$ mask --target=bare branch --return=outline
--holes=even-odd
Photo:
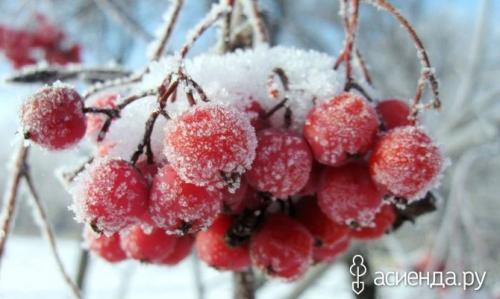
[[[240,272],[233,272],[234,294],[234,299],[255,299],[255,292],[254,290],[255,286],[253,270],[250,267],[248,270]]]
[[[112,0],[93,0],[101,10],[119,25],[123,26],[123,28],[131,34],[140,38],[146,41],[152,40],[152,36],[141,27],[139,23],[126,13],[123,8]]]
[[[168,11],[165,16],[165,25],[162,31],[162,33],[158,41],[152,56],[151,60],[155,61],[159,59],[164,52],[178,18],[180,10],[183,4],[184,0],[171,0],[171,5]]]
[[[258,1],[256,0],[240,0],[244,2],[243,3],[247,17],[248,17],[253,28],[254,34],[254,46],[257,44],[269,44],[269,34],[267,28],[259,10]]]

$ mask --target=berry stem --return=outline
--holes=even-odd
[[[255,281],[254,274],[251,268],[246,271],[240,272],[233,272],[234,294],[234,299],[254,299],[255,297],[254,287]]]

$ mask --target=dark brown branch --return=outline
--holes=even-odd
[[[165,26],[162,31],[160,38],[151,58],[151,60],[156,61],[161,57],[164,52],[178,18],[181,8],[185,0],[172,0],[171,6],[168,13],[166,19]]]
[[[87,67],[80,65],[71,65],[67,66],[46,66],[42,67],[38,66],[28,66],[16,72],[12,75],[6,78],[6,82],[17,83],[52,83],[59,80],[63,81],[66,80],[76,79],[93,83],[106,81],[129,76],[131,73],[118,67]]]
[[[87,274],[88,272],[89,258],[89,254],[88,250],[81,248],[79,252],[78,263],[77,271],[76,276],[76,283],[78,288],[83,291],[85,287],[85,283]]]
[[[83,164],[73,171],[68,173],[63,173],[62,177],[65,181],[69,183],[73,182],[76,177],[82,172],[85,170],[86,166],[93,162],[94,161],[94,157],[89,157]]]
[[[255,299],[255,294],[254,285],[255,283],[254,274],[251,268],[247,270],[242,272],[234,272],[233,275],[234,295],[233,299]]]

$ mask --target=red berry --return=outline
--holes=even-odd
[[[387,204],[382,206],[380,212],[376,215],[372,226],[359,228],[354,228],[351,233],[352,236],[359,239],[375,239],[383,236],[386,232],[390,230],[396,219],[396,216],[393,205]]]
[[[297,220],[305,226],[312,235],[314,239],[314,247],[313,254],[315,261],[330,261],[350,244],[350,229],[345,225],[334,222],[323,213],[317,204],[315,198],[303,198],[296,207],[297,215]]]
[[[304,135],[308,142],[317,161],[326,165],[337,166],[344,163],[347,158],[351,155],[356,155],[365,153],[369,148],[376,134],[378,127],[378,122],[375,110],[370,103],[361,97],[351,93],[342,93],[329,100],[321,103],[310,111],[305,123],[304,130]]]
[[[322,211],[331,219],[340,224],[346,224],[360,226],[367,226],[372,224],[375,216],[383,202],[383,195],[372,181],[366,165],[357,163],[353,163],[341,167],[333,168],[325,168],[321,174],[318,190],[318,204]]]
[[[222,176],[226,174],[241,174],[249,168],[255,156],[256,139],[254,130],[251,126],[247,117],[242,113],[232,108],[224,106],[211,104],[202,106],[197,106],[168,123],[165,138],[165,152],[168,160],[172,166],[185,181],[198,185],[205,185],[215,182],[222,182]]]
[[[172,253],[175,247],[177,241],[177,237],[173,235],[168,235],[163,229],[154,228],[150,231],[145,231],[139,226],[133,226],[121,236],[121,245],[123,249],[129,257],[140,261],[153,263],[158,262]]]
[[[226,233],[232,224],[232,218],[227,215],[220,215],[208,229],[197,234],[195,245],[197,253],[199,258],[212,267],[222,270],[237,271],[242,271],[250,266],[250,260],[248,247],[248,243],[234,247],[229,246],[226,240]]]
[[[218,189],[211,187],[202,187],[184,182],[170,165],[166,165],[159,169],[157,175],[154,177],[151,189],[150,203],[149,212],[155,224],[171,233],[177,233],[181,234],[190,233],[194,233],[210,225],[222,209],[222,192]]]
[[[436,184],[443,164],[443,159],[439,149],[425,133],[421,129],[411,126],[396,128],[390,131],[380,139],[375,148],[370,160],[370,173],[374,181],[389,190],[393,195],[411,200],[420,198]]]
[[[177,237],[174,248],[172,253],[163,258],[159,263],[159,264],[172,266],[177,264],[186,258],[191,252],[194,242],[194,237],[190,235],[183,236]]]
[[[383,124],[385,129],[389,130],[396,127],[409,125],[413,125],[415,123],[409,119],[411,111],[410,108],[406,102],[396,99],[388,99],[377,103],[376,109],[381,118]]]
[[[251,168],[245,175],[246,179],[250,185],[260,191],[269,192],[274,196],[280,198],[285,198],[295,194],[305,186],[309,178],[312,166],[312,155],[306,141],[301,137],[289,131],[274,129],[265,129],[257,133],[258,146],[256,152],[256,156]]]
[[[301,224],[295,220],[283,214],[269,215],[261,228],[252,236],[250,243],[250,254],[253,264],[269,275],[275,277],[279,277],[288,280],[294,280],[302,276],[307,270],[312,263],[313,249],[313,238],[307,229]]]
[[[136,166],[139,171],[144,177],[149,185],[151,185],[154,177],[157,173],[160,167],[158,163],[150,163],[145,159],[137,162]]]
[[[86,134],[92,142],[97,142],[98,136],[107,118],[105,115],[98,113],[92,113],[87,116],[87,129]],[[106,94],[101,96],[96,99],[92,106],[96,108],[116,108],[116,102],[119,95],[117,94]]]
[[[80,96],[74,89],[66,87],[45,87],[34,94],[23,103],[21,109],[21,123],[25,136],[34,142],[47,149],[56,150],[64,149],[73,146],[83,138],[86,128],[86,122],[83,110],[83,102]]]
[[[110,233],[117,232],[132,224],[139,222],[143,215],[147,211],[148,197],[149,193],[147,184],[142,176],[133,165],[123,160],[110,160],[104,159],[93,163],[88,169],[79,175],[77,186],[74,190],[74,208],[77,218],[90,224],[98,230]]]
[[[248,185],[244,179],[241,179],[239,187],[233,192],[227,189],[222,189],[223,195],[223,199],[224,211],[230,214],[234,214],[242,212],[245,208],[245,200],[247,193],[248,189]]]
[[[304,187],[296,194],[299,196],[312,196],[316,194],[318,185],[319,178],[323,167],[322,166],[321,164],[313,162],[312,168],[308,181]]]
[[[258,101],[253,100],[244,108],[244,112],[250,120],[250,124],[254,127],[256,131],[259,130],[263,129],[269,126],[267,119],[265,117],[266,112],[265,111],[259,103]]]
[[[85,242],[88,247],[90,251],[106,260],[111,263],[119,262],[125,260],[127,257],[120,245],[120,235],[117,233],[107,236],[103,234],[99,234],[88,228],[84,230],[84,236]]]

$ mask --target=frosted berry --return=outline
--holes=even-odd
[[[84,230],[84,234],[85,244],[91,252],[99,256],[107,261],[111,263],[116,263],[125,260],[127,257],[120,245],[120,236],[117,232],[109,236],[102,234],[97,233],[88,228]]]
[[[210,225],[222,209],[222,192],[218,189],[211,187],[202,187],[184,182],[170,165],[166,165],[159,169],[152,182],[150,201],[149,212],[156,225],[172,233],[184,234],[196,232]]]
[[[150,163],[145,159],[137,162],[136,166],[139,171],[144,177],[148,184],[151,185],[154,177],[157,173],[159,168],[160,167],[158,163]]]
[[[342,93],[329,100],[321,103],[312,109],[307,117],[304,128],[304,135],[308,142],[317,161],[323,164],[334,166],[342,165],[349,156],[361,154],[365,153],[370,147],[378,129],[378,122],[375,110],[370,103],[361,97],[350,93]]]
[[[383,125],[384,125],[384,129],[389,130],[396,127],[404,126],[413,124],[413,122],[409,119],[411,111],[410,108],[406,102],[396,99],[388,99],[379,102],[376,106],[376,110],[380,117]]]
[[[222,190],[223,196],[224,213],[233,214],[239,213],[243,211],[245,207],[245,199],[247,195],[248,189],[248,185],[245,179],[241,179],[240,184],[238,188],[232,192],[226,188]]]
[[[418,199],[422,197],[434,186],[438,179],[443,163],[443,159],[439,149],[433,142],[421,129],[411,126],[405,126],[396,128],[390,131],[379,140],[374,150],[370,160],[370,174],[375,182],[388,189],[393,195],[409,199]]]
[[[347,224],[355,226],[368,226],[373,222],[375,215],[380,208],[383,202],[383,195],[372,181],[368,171],[368,167],[364,164],[358,163],[352,163],[344,166],[334,168],[330,167],[324,169],[321,175],[317,194],[319,207],[332,220],[340,224]]]
[[[83,111],[83,102],[81,97],[74,89],[67,87],[57,87],[53,86],[43,88],[27,99],[21,106],[21,124],[23,129],[24,135],[35,143],[45,148],[52,150],[58,150],[65,149],[74,145],[82,139],[85,133],[86,127],[86,120]]]
[[[296,194],[299,196],[312,196],[316,194],[320,175],[323,167],[320,163],[313,162],[313,164],[311,172],[308,181],[304,187]]]
[[[260,191],[269,192],[274,196],[280,198],[285,198],[294,194],[301,190],[306,184],[309,178],[312,166],[312,155],[306,141],[301,137],[291,132],[277,129],[267,129],[257,132],[258,145],[255,159],[250,170],[245,174],[248,184]]]
[[[164,258],[172,253],[175,247],[177,241],[177,237],[173,235],[168,235],[163,229],[153,228],[149,231],[145,231],[139,226],[137,225],[132,227],[121,236],[121,245],[128,257],[145,262],[153,263],[161,261]]]
[[[376,215],[372,226],[359,228],[354,228],[351,233],[352,236],[359,239],[374,239],[382,237],[384,234],[390,230],[396,219],[396,215],[393,206],[389,204],[384,204],[378,214]]]
[[[183,260],[191,253],[194,242],[194,237],[190,235],[183,236],[177,237],[173,251],[168,255],[162,259],[158,262],[159,264],[172,266],[177,264]]]
[[[313,238],[307,229],[301,224],[295,220],[283,214],[269,215],[262,227],[252,236],[250,243],[250,254],[253,264],[270,276],[282,278],[286,280],[294,280],[300,278],[307,270],[312,263],[313,251]]]
[[[242,271],[250,266],[250,261],[248,243],[245,243],[239,246],[233,247],[229,246],[226,240],[226,233],[232,224],[232,220],[231,216],[225,215],[220,215],[208,229],[197,234],[195,246],[199,258],[210,266],[221,270],[238,271]]]
[[[91,141],[97,142],[98,136],[107,118],[104,114],[96,113],[92,113],[87,116],[87,129],[86,134]],[[116,108],[116,103],[118,98],[118,94],[106,94],[101,96],[96,99],[92,106],[96,108]]]
[[[314,260],[318,262],[323,261],[330,261],[337,255],[347,248],[350,242],[350,231],[348,226],[334,222],[324,214],[318,206],[315,198],[303,198],[296,206],[297,220],[305,226],[312,235],[314,239],[314,248],[313,252]]]
[[[226,106],[211,104],[195,107],[168,123],[165,136],[165,153],[169,162],[183,180],[198,185],[205,185],[217,182],[223,182],[223,176],[234,174],[241,174],[249,168],[255,156],[256,139],[255,132],[248,119],[242,112]]]
[[[73,208],[78,219],[89,223],[97,230],[101,230],[108,233],[118,232],[126,227],[139,221],[147,210],[148,198],[149,193],[147,184],[143,177],[133,165],[123,160],[114,159],[112,160],[105,159],[96,161],[85,171],[79,175],[76,186],[73,191],[74,199],[74,203]]]

